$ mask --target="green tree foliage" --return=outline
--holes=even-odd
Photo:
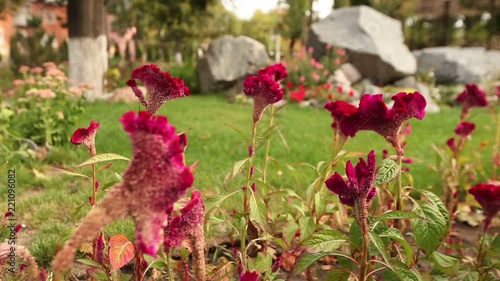
[[[242,34],[250,37],[262,43],[267,47],[271,47],[271,34],[277,31],[278,25],[280,21],[280,16],[277,10],[272,10],[267,13],[257,10],[254,14],[251,19],[243,22],[242,25]]]
[[[293,50],[294,45],[297,40],[303,37],[306,24],[307,20],[306,12],[309,8],[310,2],[312,0],[287,0],[288,8],[287,15],[284,22],[286,27],[286,34],[290,39],[290,50]]]

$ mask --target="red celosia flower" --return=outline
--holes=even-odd
[[[95,153],[95,137],[100,125],[99,123],[92,120],[88,128],[80,128],[76,130],[73,134],[71,138],[71,142],[76,145],[80,145],[82,144],[86,145],[90,152],[94,151]]]
[[[500,210],[500,182],[492,182],[490,183],[480,183],[470,188],[468,192],[474,196],[475,198],[483,208],[485,212],[487,217],[485,223],[484,229],[487,230],[492,219]]]
[[[132,72],[132,79],[128,80],[127,83],[131,88],[140,101],[151,115],[154,115],[165,102],[174,98],[189,96],[190,92],[182,79],[173,76],[167,72],[162,72],[155,64],[148,64],[135,69]],[[148,92],[147,101],[135,80],[136,79],[140,80],[146,88]]]
[[[462,122],[458,124],[455,130],[455,134],[465,138],[466,137],[470,135],[475,128],[475,124],[471,122]]]
[[[304,100],[306,96],[306,93],[307,92],[298,90],[299,91],[294,91],[290,92],[290,99],[292,99],[298,102],[300,102]]]
[[[488,105],[488,101],[486,99],[486,95],[478,86],[478,85],[470,83],[468,83],[464,86],[466,87],[464,91],[456,98],[457,102],[465,104],[464,105],[464,109],[466,108],[468,109],[472,107],[484,107]]]
[[[97,237],[96,250],[96,260],[97,262],[102,264],[102,263],[104,259],[104,253],[105,245],[104,236],[102,232],[100,232],[98,238]]]
[[[246,271],[241,275],[239,280],[242,281],[258,281],[259,275],[259,273],[255,271],[249,272],[251,271]]]
[[[346,165],[346,174],[348,179],[346,182],[341,175],[337,172],[325,181],[327,188],[339,196],[341,203],[353,207],[356,203],[361,206],[366,206],[366,203],[370,201],[376,194],[376,190],[373,186],[376,170],[376,161],[373,149],[368,155],[367,162],[361,158],[354,168],[349,160]]]
[[[254,99],[254,103],[253,122],[257,123],[266,107],[271,104],[275,103],[283,98],[283,92],[278,82],[277,82],[270,76],[264,73],[260,73],[256,76],[248,76],[244,83],[244,94]]]
[[[498,95],[496,96],[500,98],[500,85],[496,87],[497,93],[496,95]]]
[[[387,141],[399,150],[400,149],[399,138],[399,133],[403,122],[413,117],[422,120],[425,114],[426,100],[421,94],[417,92],[410,94],[402,92],[393,96],[394,103],[393,107],[389,110],[383,100],[382,94],[371,95],[367,94],[363,95],[358,108],[356,112],[343,117],[340,123],[340,130],[347,136],[353,137],[359,130],[371,130],[376,132],[385,137]]]
[[[290,90],[294,88],[294,85],[292,81],[288,81],[286,84],[287,88]]]
[[[331,112],[331,115],[336,122],[340,122],[344,116],[347,116],[352,114],[356,112],[357,108],[354,106],[344,101],[340,100],[333,102],[331,101],[325,104],[325,109],[326,109]],[[331,127],[334,127],[333,123]]]
[[[449,148],[453,151],[455,151],[457,147],[456,146],[455,138],[451,138],[449,139],[448,139],[446,143]]]
[[[282,80],[287,77],[288,77],[288,74],[285,66],[281,63],[277,63],[277,64],[272,65],[260,70],[259,69],[259,74],[266,74],[270,76],[277,82]]]
[[[169,231],[168,235],[165,240],[165,244],[170,247],[177,247],[181,245],[182,241],[186,239],[187,236],[192,234],[196,228],[203,228],[204,220],[204,211],[205,209],[201,195],[199,191],[195,190],[192,194],[191,199],[185,207],[181,209],[181,214],[173,219],[169,226]]]
[[[71,266],[75,251],[85,241],[92,238],[104,225],[129,214],[135,222],[137,248],[144,253],[155,256],[157,251],[164,240],[164,228],[166,224],[168,212],[176,201],[184,195],[186,191],[192,184],[194,179],[189,167],[184,164],[184,147],[181,143],[181,138],[176,134],[175,127],[169,124],[165,116],[153,116],[145,110],[138,114],[131,112],[125,113],[120,119],[132,142],[133,156],[129,166],[123,175],[123,182],[112,188],[102,200],[101,204],[91,210],[82,223],[55,258],[53,264],[54,271],[64,271]]]

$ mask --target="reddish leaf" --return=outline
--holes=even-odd
[[[134,258],[135,247],[132,242],[130,242],[126,236],[122,234],[118,234],[110,238],[109,243],[109,260],[112,267],[112,272],[116,271],[122,267]]]

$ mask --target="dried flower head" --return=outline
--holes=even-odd
[[[254,76],[248,76],[244,83],[244,94],[254,99],[254,103],[253,120],[254,124],[259,121],[263,112],[267,106],[276,102],[277,102],[283,98],[283,92],[275,78],[262,71],[258,75]],[[277,73],[273,76],[277,77]]]
[[[458,124],[455,130],[455,134],[456,134],[462,137],[467,137],[474,131],[475,127],[476,127],[474,123],[470,122],[465,122],[465,121]]]
[[[488,229],[492,219],[500,210],[500,182],[491,182],[489,183],[480,183],[470,188],[468,192],[473,195],[476,200],[483,208],[487,216],[484,228]]]
[[[161,72],[160,68],[153,64],[147,64],[133,70],[132,73],[132,79],[128,80],[127,83],[131,88],[140,101],[151,115],[155,114],[165,102],[174,98],[189,96],[190,92],[182,79],[173,76],[167,72]],[[148,93],[147,100],[134,79],[140,80],[146,88]]]
[[[53,264],[54,271],[59,272],[65,271],[71,266],[75,251],[83,242],[93,237],[104,225],[129,214],[133,219],[135,223],[137,248],[144,253],[155,256],[164,239],[164,230],[169,212],[172,208],[174,203],[185,194],[186,190],[192,185],[194,179],[189,167],[184,164],[184,147],[181,143],[181,138],[176,134],[175,127],[169,124],[167,118],[163,116],[151,116],[147,111],[143,111],[138,114],[131,112],[125,113],[120,120],[132,140],[133,154],[132,161],[123,176],[123,183],[114,187],[108,192],[99,205],[90,211],[82,223],[55,258]]]
[[[71,143],[75,144],[76,145],[85,145],[91,152],[91,154],[93,150],[95,153],[95,137],[100,125],[99,123],[92,120],[88,128],[80,128],[76,130],[73,134],[71,138]]]
[[[356,112],[343,116],[340,125],[340,129],[346,136],[353,137],[359,130],[371,130],[376,132],[381,135],[398,150],[398,153],[402,154],[399,138],[399,134],[402,124],[407,120],[414,117],[420,120],[425,116],[425,112],[426,102],[424,97],[418,92],[412,93],[401,92],[393,96],[394,104],[392,108],[388,109],[383,100],[382,94],[371,95],[367,94],[363,95]]]
[[[358,163],[354,168],[350,160],[346,163],[346,169],[347,181],[345,181],[341,175],[337,172],[325,181],[327,188],[339,196],[341,203],[353,207],[357,204],[360,205],[365,205],[376,195],[376,190],[373,186],[376,170],[376,160],[374,151],[372,150],[368,155],[366,163],[364,159],[360,158]]]

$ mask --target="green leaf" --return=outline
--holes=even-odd
[[[457,273],[459,269],[459,261],[458,259],[438,252],[439,251],[434,251],[430,256],[435,266],[440,270],[446,274],[450,276],[456,276]]]
[[[261,273],[264,273],[271,270],[272,264],[272,259],[271,255],[264,254],[259,252],[255,261],[254,270],[256,270]]]
[[[399,229],[391,228],[389,228],[381,234],[380,233],[380,237],[387,237],[392,239],[400,243],[403,247],[405,251],[406,255],[406,265],[410,267],[413,265],[413,261],[414,253],[413,249],[409,243],[405,240],[403,235],[402,234]]]
[[[420,192],[424,195],[437,207],[439,211],[445,219],[446,223],[446,227],[448,231],[451,224],[450,217],[449,213],[445,205],[439,197],[435,194],[429,191],[425,190],[420,190]]]
[[[250,158],[245,158],[245,159],[237,161],[234,165],[231,174],[230,179],[233,179],[239,174],[243,171],[244,165]]]
[[[489,255],[494,256],[494,257],[499,255],[500,251],[500,235],[496,235],[494,239],[491,242],[490,247],[488,250]]]
[[[255,150],[259,149],[262,145],[274,135],[278,130],[278,128],[276,124],[266,129],[262,134],[257,136],[255,147]]]
[[[447,233],[448,229],[447,220],[440,211],[438,207],[435,205],[426,201],[420,201],[414,203],[413,211],[418,215],[424,219],[412,219],[413,232],[416,244],[421,249],[428,255],[435,251],[441,244]]]
[[[334,270],[330,270],[330,271],[327,275],[326,280],[329,281],[347,281],[349,278],[351,274],[348,270],[338,269],[332,269]]]
[[[267,209],[265,204],[263,200],[259,196],[252,192],[251,197],[250,195],[249,206],[250,207],[249,214],[250,212],[249,217],[252,222],[262,230],[266,232],[268,231],[267,222]]]
[[[315,223],[313,218],[308,216],[303,216],[299,218],[300,234],[300,238],[298,239],[302,240],[311,234],[315,229]]]
[[[80,167],[97,163],[102,162],[116,160],[123,160],[130,161],[129,159],[123,156],[113,153],[105,153],[103,154],[98,154],[93,156],[87,160],[76,166],[76,167]]]
[[[381,163],[377,168],[377,171],[375,179],[375,185],[379,185],[387,183],[394,179],[398,174],[400,168],[398,164],[394,161],[390,159],[384,159]]]
[[[418,218],[423,219],[416,214],[412,212],[408,212],[392,210],[390,210],[377,217],[374,218],[377,220],[386,220],[401,219],[414,218]]]
[[[76,261],[84,264],[87,265],[99,268],[101,267],[101,264],[98,263],[92,260],[88,259],[77,259]]]
[[[224,195],[217,195],[207,198],[204,202],[206,212],[209,212],[212,208],[216,207],[220,207],[220,206],[225,200],[234,195],[243,191],[240,189],[237,190],[231,193]]]
[[[331,251],[335,250],[345,243],[347,239],[344,234],[336,230],[323,230],[312,234],[305,239],[300,243],[302,247],[306,247],[314,252],[325,251]]]
[[[121,281],[127,281],[131,280],[131,279],[133,275],[131,274],[123,274],[121,278]]]
[[[382,280],[387,281],[422,281],[422,278],[418,270],[417,270],[413,268],[410,269],[399,266],[394,270],[392,270],[388,269],[383,271],[383,276]]]
[[[475,271],[470,271],[466,270],[468,271],[460,271],[458,275],[458,280],[465,281],[475,281],[479,280],[479,272]]]
[[[353,221],[350,228],[349,235],[349,240],[352,244],[355,247],[351,247],[351,252],[360,251],[361,251],[362,247],[362,232],[360,227],[357,221]]]
[[[120,182],[118,181],[112,181],[110,182],[109,182],[102,186],[100,190],[103,191],[113,186],[118,183]]]
[[[370,242],[371,240],[372,244],[378,251],[381,255],[385,262],[387,267],[392,268],[391,266],[391,262],[389,256],[387,252],[387,247],[383,241],[378,235],[371,231],[369,233]]]
[[[314,253],[310,253],[306,251],[304,251],[296,262],[292,271],[293,276],[294,275],[298,275],[299,274],[319,259],[326,256],[339,256],[347,258],[347,259],[352,260],[352,258],[341,252],[337,251],[324,252]]]
[[[66,167],[58,166],[52,166],[52,168],[62,172],[62,173],[67,175],[74,176],[83,177],[87,179],[91,179],[88,176],[80,173],[74,172],[74,169]]]
[[[130,241],[128,239],[125,235],[121,234],[116,235],[111,237],[109,241],[109,248],[108,253],[110,264],[112,267],[112,272],[116,271],[125,265],[134,258],[135,254],[135,249],[134,244]]]

